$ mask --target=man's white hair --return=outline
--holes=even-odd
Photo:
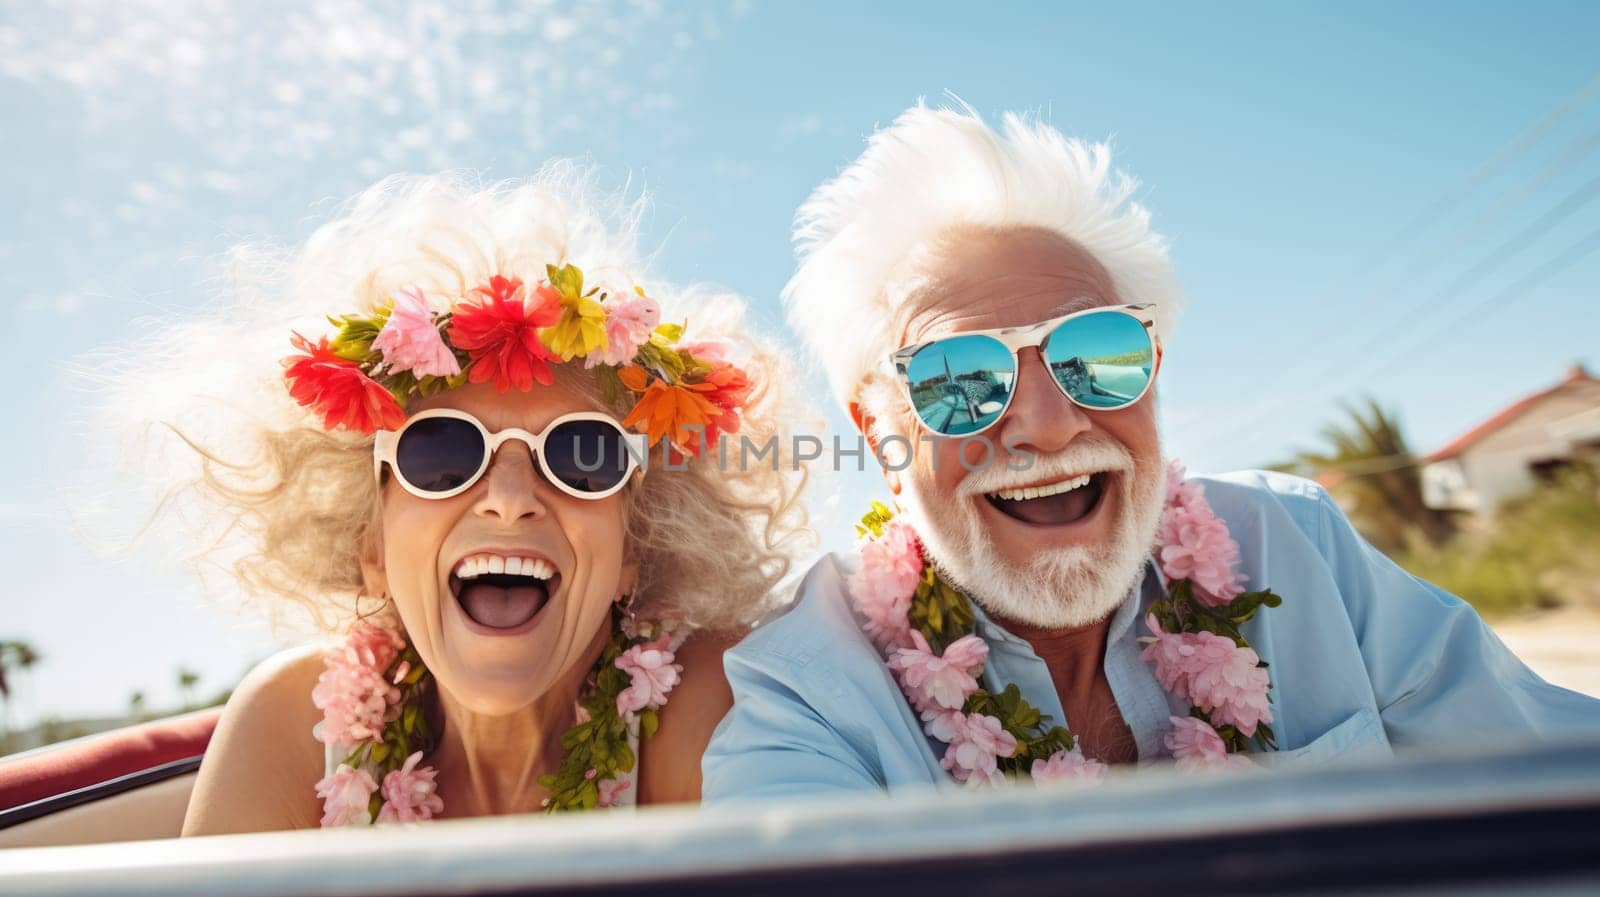
[[[931,241],[959,227],[1035,227],[1050,230],[1080,246],[1107,270],[1122,301],[1158,304],[1158,336],[1164,340],[1183,301],[1164,238],[1150,229],[1148,211],[1131,200],[1139,181],[1111,167],[1110,147],[1068,138],[1050,125],[1014,114],[1005,114],[999,133],[970,108],[930,109],[920,103],[872,136],[864,153],[837,177],[819,186],[797,212],[794,234],[800,266],[783,293],[791,325],[822,364],[839,401],[854,402],[864,379],[897,347],[891,327],[894,311],[907,295],[907,261]]]

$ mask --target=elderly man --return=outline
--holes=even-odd
[[[1164,462],[1155,417],[1154,384],[1181,295],[1163,240],[1130,197],[1136,182],[1111,170],[1108,148],[1069,140],[1048,126],[1009,116],[998,133],[971,113],[914,108],[874,136],[860,159],[812,195],[797,219],[801,263],[785,294],[792,322],[881,459],[899,511],[868,514],[859,553],[824,557],[805,578],[796,602],[725,655],[736,702],[704,757],[706,800],[926,785],[1096,778],[1110,764],[1175,760],[1181,770],[1248,767],[1392,750],[1427,741],[1471,742],[1600,732],[1600,702],[1547,684],[1515,658],[1465,603],[1402,570],[1363,541],[1325,492],[1306,480],[1260,472],[1188,480]]]

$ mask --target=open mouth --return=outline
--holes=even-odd
[[[1036,525],[1064,525],[1079,522],[1093,513],[1099,505],[1104,494],[1109,473],[1102,471],[1035,486],[1007,489],[985,494],[986,500],[1004,515],[1025,523]]]
[[[466,616],[479,625],[492,630],[511,630],[531,621],[547,603],[559,585],[560,575],[550,561],[539,558],[514,557],[491,554],[480,554],[463,558],[449,576],[449,588]]]

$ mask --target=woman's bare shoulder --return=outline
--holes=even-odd
[[[320,805],[313,788],[324,772],[324,746],[312,736],[312,727],[322,719],[310,695],[323,668],[321,646],[307,645],[278,652],[254,667],[233,691],[205,754],[185,820],[183,835],[190,835],[316,827],[320,818]]]
[[[690,637],[676,652],[676,660],[683,668],[681,678],[661,712],[661,728],[642,751],[647,765],[640,776],[640,803],[699,802],[701,782],[701,758],[715,729],[732,705],[734,696],[723,672],[722,655],[739,640],[739,636],[703,631]]]

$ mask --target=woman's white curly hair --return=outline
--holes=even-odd
[[[970,108],[932,109],[919,103],[870,138],[866,150],[837,177],[819,186],[797,212],[794,237],[800,265],[783,292],[790,323],[824,369],[837,399],[844,405],[854,402],[895,348],[892,318],[917,281],[910,262],[939,238],[959,229],[1043,228],[1080,246],[1108,271],[1122,301],[1158,304],[1158,334],[1164,341],[1184,299],[1162,237],[1149,228],[1149,213],[1132,199],[1139,181],[1112,169],[1110,147],[1067,138],[1052,126],[1013,114],[1005,115],[998,133]]]
[[[314,627],[332,633],[375,608],[361,601],[360,552],[380,536],[379,492],[372,473],[371,436],[325,431],[313,413],[289,400],[281,375],[292,329],[314,337],[331,329],[324,315],[371,311],[410,284],[432,294],[460,295],[498,273],[540,280],[548,263],[578,264],[590,283],[643,284],[662,306],[664,321],[688,321],[688,339],[720,338],[734,341],[755,387],[742,416],[742,432],[760,444],[805,416],[787,385],[796,381],[783,357],[743,328],[743,301],[733,294],[700,288],[678,289],[647,277],[635,252],[635,235],[645,201],[598,197],[584,169],[557,161],[526,181],[479,185],[459,176],[398,176],[382,181],[351,201],[298,248],[244,246],[232,253],[225,299],[204,318],[176,325],[160,322],[133,348],[110,359],[111,408],[138,432],[143,459],[152,462],[163,509],[205,536],[200,557],[221,563],[250,595],[290,598],[309,611]],[[698,627],[737,631],[767,610],[793,561],[812,542],[800,496],[806,476],[779,466],[723,469],[709,459],[647,477],[627,489],[628,551],[639,562],[638,609],[643,615],[676,617]],[[606,407],[599,384],[577,364],[557,365],[558,382]],[[276,621],[285,604],[273,600],[266,608]],[[609,410],[627,413],[627,397]]]

